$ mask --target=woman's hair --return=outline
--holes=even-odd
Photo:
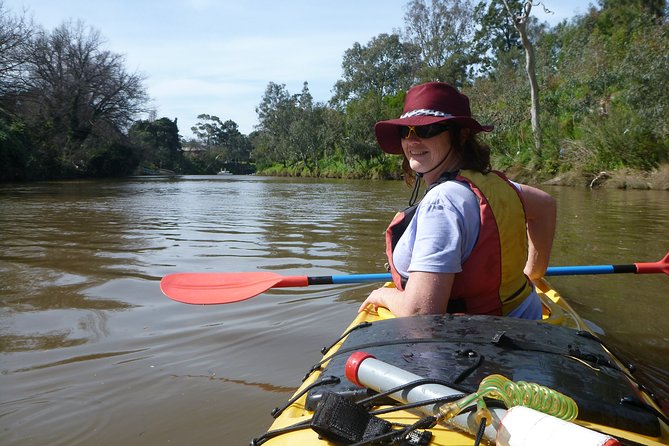
[[[490,147],[478,140],[475,134],[470,133],[468,137],[462,143],[460,137],[461,127],[453,124],[449,129],[452,148],[460,161],[459,169],[465,169],[477,171],[485,174],[491,170],[490,157]],[[404,179],[408,186],[414,186],[416,174],[411,168],[408,160],[404,154],[402,168],[404,172]]]

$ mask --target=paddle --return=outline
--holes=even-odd
[[[177,301],[190,304],[222,304],[238,302],[254,297],[272,288],[289,287],[304,287],[312,285],[361,283],[391,281],[391,275],[387,273],[322,276],[285,276],[270,272],[243,272],[239,273],[178,273],[166,275],[160,282],[161,291],[170,298]],[[649,263],[637,263],[626,265],[601,265],[549,267],[545,276],[632,273],[642,274],[661,273],[669,275],[669,252],[661,261]]]

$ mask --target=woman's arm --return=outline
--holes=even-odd
[[[406,316],[424,314],[442,314],[446,313],[451,290],[455,274],[449,273],[411,272],[404,291],[400,291],[396,288],[382,287],[373,291],[360,307],[359,312],[369,305],[386,307],[397,316]]]
[[[528,257],[526,265],[524,269],[525,274],[532,279],[537,279],[544,275],[549,264],[550,257],[556,226],[557,209],[555,200],[547,193],[531,186],[521,185],[521,192],[524,202],[527,221],[528,245]]]

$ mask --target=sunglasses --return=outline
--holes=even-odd
[[[399,132],[401,139],[408,139],[412,132],[419,138],[424,139],[428,139],[438,135],[450,129],[449,125],[439,124],[430,124],[432,125],[418,126],[399,126]]]

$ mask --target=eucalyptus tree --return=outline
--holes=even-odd
[[[239,131],[238,125],[235,121],[231,120],[222,121],[218,116],[206,114],[201,114],[197,116],[198,122],[190,128],[196,138],[197,143],[208,151],[212,159],[222,163],[230,162],[239,163],[249,162],[251,148],[248,138]]]
[[[219,117],[217,116],[206,114],[201,114],[197,116],[198,121],[195,125],[191,127],[191,131],[195,136],[197,141],[201,144],[204,149],[209,150],[220,148],[223,142],[225,137],[224,135],[223,124]]]
[[[344,113],[343,128],[339,144],[347,158],[354,161],[360,159],[365,160],[381,156],[382,152],[378,149],[372,130],[376,121],[396,116],[401,110],[401,101],[405,92],[416,80],[416,74],[419,68],[419,48],[414,44],[402,41],[398,34],[381,34],[374,37],[364,46],[357,42],[345,52],[342,64],[343,78],[336,82],[331,102],[336,108]]]
[[[529,37],[528,25],[530,22],[531,12],[533,5],[533,0],[523,0],[521,9],[514,8],[514,5],[511,0],[501,0],[506,8],[507,12],[520,36],[521,41],[525,52],[525,68],[529,83],[530,89],[530,116],[533,136],[534,138],[534,149],[536,161],[542,160],[542,138],[539,113],[540,115],[539,88],[536,73],[536,63],[533,45]]]
[[[255,108],[258,119],[257,132],[254,138],[254,144],[253,157],[262,165],[280,162],[287,166],[288,158],[287,148],[284,143],[288,136],[290,119],[289,113],[294,104],[293,99],[287,89],[285,84],[277,84],[271,81],[267,86],[260,104]]]
[[[294,97],[294,107],[291,114],[292,118],[289,126],[289,130],[288,134],[291,151],[298,160],[312,173],[318,166],[318,162],[324,150],[323,144],[324,128],[321,104],[315,103],[308,87],[308,83],[304,82],[302,92]]]
[[[380,97],[397,94],[407,89],[414,83],[419,65],[419,47],[410,43],[403,42],[398,34],[381,34],[374,37],[365,45],[355,42],[352,47],[345,52],[342,62],[343,79],[336,81],[332,103],[339,105],[346,105],[349,101],[368,97],[370,93]]]
[[[523,50],[519,34],[513,23],[513,19],[502,2],[483,0],[474,9],[475,20],[478,24],[473,40],[475,53],[476,67],[478,74],[488,76],[494,76],[500,72],[514,67],[518,64],[519,50]],[[519,10],[521,6],[520,0],[508,0],[509,6],[515,10]]]
[[[258,117],[257,135],[254,136],[254,144],[253,157],[261,166],[265,164],[280,163],[286,166],[294,166],[299,163],[312,172],[318,165],[318,161],[324,153],[326,136],[324,116],[325,108],[322,104],[315,103],[308,87],[308,83],[304,82],[302,90],[299,94],[291,95],[286,88],[285,84],[277,84],[270,81],[261,102],[256,109]]]
[[[475,31],[476,23],[474,19],[474,6],[470,0],[431,0],[429,4],[426,0],[412,0],[407,4],[404,18],[405,26],[403,38],[420,49],[421,68],[418,74],[420,81],[444,81],[460,87],[467,83],[469,67],[476,59],[472,51],[472,42]]]

